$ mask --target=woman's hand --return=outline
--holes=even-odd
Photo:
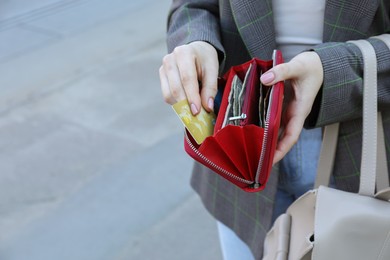
[[[179,101],[187,99],[190,105],[192,113],[195,115],[199,113],[202,105],[209,112],[213,110],[215,96],[217,92],[217,80],[219,67],[217,51],[213,46],[205,42],[197,41],[189,44],[180,46],[174,49],[174,51],[164,57],[159,72],[161,88],[165,102],[171,105]],[[201,84],[201,92],[200,87],[199,81]]]
[[[278,65],[271,69],[266,73],[262,75],[261,79],[262,83],[269,86],[274,84],[279,81],[289,80],[292,90],[292,95],[287,101],[287,106],[282,118],[284,127],[282,134],[277,146],[274,158],[274,163],[275,163],[282,159],[297,141],[302,130],[306,118],[309,114],[315,99],[320,89],[323,82],[323,69],[321,61],[318,55],[314,52],[303,52],[293,58],[290,62]],[[285,90],[289,92],[290,88]]]

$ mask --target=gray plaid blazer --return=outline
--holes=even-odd
[[[333,174],[338,188],[354,192],[358,190],[361,150],[362,78],[362,58],[359,49],[345,41],[359,39],[366,39],[372,36],[390,32],[390,1],[372,0],[327,0],[326,5],[324,24],[323,43],[313,48],[319,55],[322,61],[324,70],[324,82],[311,113],[306,121],[306,127],[319,127],[336,122],[341,122],[339,140]],[[200,40],[211,43],[220,53],[221,74],[231,66],[242,63],[253,57],[269,60],[276,45],[273,21],[272,0],[174,0],[172,5],[168,20],[168,49],[170,53],[176,46]],[[271,224],[271,216],[278,177],[278,170],[276,165],[265,190],[259,193],[251,194],[242,191],[202,166],[195,164],[191,184],[199,194],[206,208],[213,216],[233,229],[249,246],[257,259],[261,258],[264,237]],[[378,65],[378,74],[379,108],[383,114],[387,152],[389,150],[390,124],[390,52],[380,40],[370,39],[377,53]],[[386,159],[390,159],[389,152]]]

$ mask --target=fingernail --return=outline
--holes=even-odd
[[[208,107],[210,110],[214,110],[214,99],[213,98],[209,98],[208,103]]]
[[[196,115],[198,112],[198,110],[195,104],[192,103],[191,106],[191,111],[193,115]]]
[[[271,83],[275,78],[275,76],[273,72],[269,72],[264,74],[261,76],[261,81],[266,84]]]

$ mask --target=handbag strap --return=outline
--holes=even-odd
[[[338,138],[339,127],[340,123],[333,123],[335,124],[328,125],[324,127],[323,138],[317,169],[317,173],[314,188],[317,189],[321,186],[329,186],[331,174],[333,169],[335,158],[337,144]]]
[[[360,48],[362,54],[364,63],[363,76],[363,122],[363,133],[362,156],[361,164],[360,183],[359,194],[373,197],[375,193],[376,167],[377,153],[377,77],[377,65],[375,49],[373,47],[367,40],[359,40],[351,42]]]
[[[385,190],[383,189],[389,188],[390,184],[388,172],[388,167],[386,153],[385,139],[383,126],[381,113],[379,113],[378,116],[378,140],[377,161],[379,162],[377,165],[377,190],[380,191]],[[383,34],[378,36],[372,37],[382,41],[386,44],[389,50],[390,50],[390,34]]]
[[[378,141],[377,146],[377,169],[376,181],[377,191],[381,191],[390,187],[390,182],[388,172],[388,168],[386,152],[385,139],[383,126],[383,122],[381,113],[378,113],[378,124],[377,131],[378,129],[377,138]]]
[[[330,179],[331,173],[333,169],[338,139],[339,123],[334,123],[334,124],[326,126],[324,130],[323,140],[317,171],[315,186],[317,188],[322,185],[325,186],[329,186]],[[381,191],[389,189],[388,165],[386,156],[385,141],[381,113],[378,113],[378,131],[377,158],[377,172],[376,179],[377,191]]]
[[[374,196],[377,164],[377,114],[377,66],[375,50],[371,44],[365,40],[359,40],[349,42],[358,46],[362,53],[364,62],[363,99],[363,134],[362,157],[359,193],[363,195]],[[319,161],[315,186],[317,188],[321,185],[328,186],[334,162],[335,153],[337,145],[337,141],[339,122],[325,127],[321,152]],[[377,176],[381,175],[381,179],[387,179],[388,183],[387,172],[387,164],[384,166],[379,166],[378,169],[382,169]],[[379,134],[379,138],[383,138],[379,140],[379,144],[384,146],[384,140],[384,136]],[[380,126],[383,132],[382,121]],[[381,151],[378,153],[384,155]]]

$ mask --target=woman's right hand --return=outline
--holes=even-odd
[[[176,47],[173,52],[164,56],[159,72],[161,88],[165,102],[172,105],[177,102],[182,100],[187,99],[193,115],[197,115],[200,111],[201,105],[208,112],[213,110],[215,96],[217,92],[217,81],[219,66],[217,50],[209,43],[201,41],[196,41],[185,45]]]
[[[307,51],[299,54],[286,63],[277,65],[262,75],[261,80],[264,85],[271,86],[278,82],[290,80],[293,96],[288,102],[286,110],[283,116],[285,126],[281,137],[278,142],[274,158],[274,163],[276,163],[283,158],[298,140],[306,119],[312,109],[313,104],[318,93],[323,83],[324,74],[323,71],[323,66],[319,55],[313,51]]]

